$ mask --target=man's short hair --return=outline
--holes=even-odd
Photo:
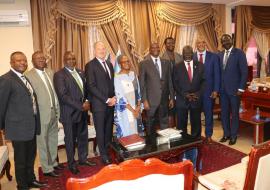
[[[172,37],[167,37],[166,39],[165,37],[164,44],[168,43],[167,42],[167,40],[171,40],[175,41],[176,40]]]

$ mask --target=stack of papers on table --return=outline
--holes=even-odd
[[[180,139],[183,136],[179,133],[182,131],[172,128],[168,128],[166,129],[157,131],[157,133],[161,136],[158,139],[158,144],[163,144],[168,142],[172,140]]]

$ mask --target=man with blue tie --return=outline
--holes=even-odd
[[[245,53],[241,50],[233,47],[232,40],[231,36],[225,33],[221,38],[222,45],[225,50],[219,53],[220,66],[222,71],[221,74],[221,88],[220,92],[221,102],[221,117],[224,134],[220,141],[221,142],[225,142],[229,139],[229,145],[233,145],[236,143],[238,130],[239,126],[239,114],[240,98],[246,87],[247,78],[248,74],[248,70],[247,61]]]
[[[74,53],[70,51],[66,51],[64,55],[64,68],[55,73],[54,78],[54,82],[55,90],[57,94],[60,106],[60,122],[63,124],[65,136],[65,144],[69,169],[72,174],[77,174],[80,172],[77,167],[74,157],[76,144],[77,144],[78,150],[79,165],[90,166],[96,165],[95,163],[87,160],[88,152],[88,127],[87,123],[88,111],[90,109],[90,105],[87,99],[87,96],[84,73],[80,70],[76,68],[76,61]]]
[[[220,68],[218,56],[215,54],[206,50],[206,44],[205,40],[200,37],[199,37],[196,42],[197,51],[195,52],[194,56],[194,60],[199,61],[200,63],[204,65],[205,82],[205,86],[203,95],[202,99],[204,115],[205,115],[205,133],[206,139],[208,143],[211,143],[212,141],[211,137],[213,133],[213,111],[214,101],[218,94],[220,86]]]

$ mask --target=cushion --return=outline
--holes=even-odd
[[[269,182],[270,176],[270,154],[269,154],[260,158],[259,161],[255,182],[254,190],[270,190],[270,180]]]
[[[210,173],[205,175],[199,176],[199,179],[200,183],[212,190],[220,190],[224,189],[229,190],[243,190],[245,179],[247,168],[247,164],[246,164],[241,163],[234,165],[218,171]]]
[[[8,157],[9,155],[7,146],[3,145],[4,146],[0,146],[0,172],[1,172],[5,164],[8,159]]]
[[[171,190],[184,190],[184,176],[183,174],[173,175],[153,174],[145,176],[144,176],[134,180],[118,180],[109,182],[101,185],[93,189],[96,190],[152,190],[150,189],[159,190],[164,190],[169,188]]]

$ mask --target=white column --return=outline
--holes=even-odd
[[[225,32],[230,35],[232,34],[232,23],[231,8],[232,10],[231,6],[226,5],[225,8],[225,23],[226,21],[225,28]]]

